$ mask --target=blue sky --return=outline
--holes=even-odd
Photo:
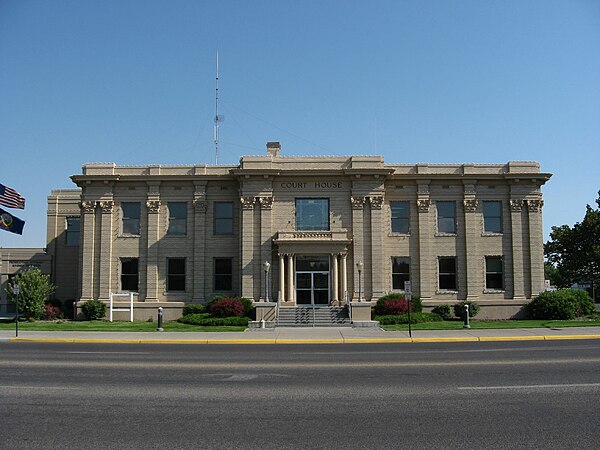
[[[44,247],[46,238],[46,199],[51,189],[74,187],[69,178],[87,162],[114,162],[125,165],[214,163],[213,129],[216,48],[220,56],[220,113],[226,117],[220,129],[220,164],[235,164],[243,154],[264,154],[266,141],[280,140],[284,155],[327,155],[382,154],[388,163],[503,163],[509,160],[535,160],[554,176],[544,188],[545,240],[552,225],[571,224],[582,219],[586,204],[594,204],[600,184],[600,1],[596,0],[437,0],[355,1],[347,0],[265,1],[1,0],[0,11],[0,182],[19,191],[27,200],[27,209],[14,213],[26,221],[24,236],[0,233],[1,247]]]

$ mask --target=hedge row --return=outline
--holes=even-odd
[[[178,319],[178,322],[192,325],[205,326],[247,326],[251,318],[245,317],[211,317],[210,314],[189,314]]]
[[[408,314],[403,314],[401,315],[378,315],[373,318],[377,321],[382,325],[409,324]],[[438,322],[443,320],[439,315],[432,313],[427,313],[418,312],[414,313],[411,313],[411,317],[410,324],[420,323],[433,322]]]
[[[573,289],[563,289],[553,292],[543,292],[525,306],[525,310],[527,317],[531,319],[550,320],[569,320],[590,315],[595,311],[595,306],[590,296],[585,291]]]

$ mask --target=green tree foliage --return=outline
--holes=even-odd
[[[19,311],[26,319],[39,319],[43,311],[45,303],[56,289],[56,286],[52,285],[49,280],[49,275],[42,274],[41,269],[34,267],[30,267],[16,275],[8,282],[7,291],[9,301],[15,304],[18,299],[18,305]],[[13,286],[19,285],[20,292],[17,296],[13,294]]]
[[[565,225],[552,227],[549,241],[545,244],[544,249],[547,260],[555,266],[558,272],[560,286],[570,285],[574,283],[590,283],[595,297],[595,290],[600,280],[600,190],[596,202],[599,209],[593,209],[590,205],[586,205],[586,213],[583,220],[572,227]]]

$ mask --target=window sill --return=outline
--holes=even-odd
[[[504,294],[505,292],[505,290],[501,289],[484,289],[483,293],[486,294]]]
[[[439,295],[454,295],[458,294],[458,290],[436,290],[436,294]]]
[[[136,238],[138,239],[142,236],[138,234],[122,234],[117,237],[122,238]]]
[[[483,232],[481,236],[484,237],[502,237],[503,235],[503,233],[502,232],[498,233],[494,232]]]
[[[450,233],[440,232],[436,232],[434,236],[437,237],[456,237],[457,235],[457,233]]]

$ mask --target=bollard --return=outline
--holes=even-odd
[[[164,331],[163,328],[163,309],[162,307],[158,307],[158,326],[156,330],[157,331],[161,332]]]
[[[264,329],[265,329],[265,321],[263,318],[261,321],[261,328]]]
[[[465,304],[465,322],[463,328],[467,328],[468,329],[470,328],[469,315],[469,305],[467,304]]]

